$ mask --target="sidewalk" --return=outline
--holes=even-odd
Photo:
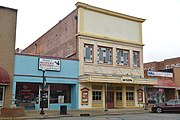
[[[147,110],[142,109],[144,108],[133,108],[129,109],[125,108],[127,109],[109,109],[109,110],[105,112],[104,109],[86,110],[68,110],[66,115],[60,115],[60,111],[58,110],[45,110],[45,115],[38,114],[40,113],[40,110],[27,110],[25,111],[25,115],[22,117],[1,117],[0,115],[0,120],[16,120],[33,119],[37,119],[50,118],[67,117],[71,117],[84,116],[82,115],[87,116],[87,115],[92,116],[96,116],[111,115],[128,114],[146,113],[150,112]]]

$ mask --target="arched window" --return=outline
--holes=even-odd
[[[168,65],[166,65],[166,69],[170,69],[170,66]]]
[[[180,63],[178,63],[177,62],[176,67],[180,67]]]
[[[171,68],[174,68],[176,66],[173,64],[171,64]]]
[[[156,69],[153,67],[152,66],[151,71],[154,71]]]

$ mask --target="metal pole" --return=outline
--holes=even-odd
[[[147,105],[146,92],[146,85],[144,86],[144,90],[145,102],[145,106],[144,110],[148,110]]]
[[[105,88],[105,111],[108,111],[108,105],[107,107],[108,101],[108,90],[107,92],[108,88],[107,82],[106,81]]]
[[[40,114],[44,115],[45,114],[44,111],[44,96],[45,98],[44,93],[44,86],[45,80],[44,73],[45,75],[45,70],[42,70],[43,74],[42,78],[43,77],[42,87],[41,100],[41,110]]]

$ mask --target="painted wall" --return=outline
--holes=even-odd
[[[54,71],[47,71],[45,72],[46,80],[47,84],[51,83],[66,84],[70,84],[71,86],[71,103],[65,104],[62,105],[67,105],[68,109],[78,109],[78,79],[79,73],[78,68],[79,64],[77,60],[68,60],[57,58],[46,58],[49,59],[56,59],[61,60],[61,70],[60,72]],[[42,83],[42,71],[40,70],[38,70],[38,61],[39,57],[37,56],[33,56],[21,55],[17,54],[16,56],[15,54],[15,63],[14,72],[13,91],[14,96],[15,94],[16,86],[16,82],[25,82]],[[49,108],[52,109],[59,109],[59,105],[61,104],[50,104]]]
[[[139,32],[140,34],[139,27],[139,23],[132,21],[116,17],[107,15],[100,13],[87,10],[85,10],[83,11],[84,15],[84,25],[82,33],[83,32],[107,37],[111,37],[124,40],[131,41],[139,43]]]
[[[14,56],[15,44],[16,30],[17,14],[17,10],[15,9],[8,8],[0,6],[0,66],[5,69],[8,73],[10,77],[11,83],[11,84],[5,87],[5,94],[4,103],[4,107],[10,107],[11,103],[12,89],[12,84],[14,68]]]

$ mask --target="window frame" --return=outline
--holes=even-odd
[[[84,62],[87,63],[94,63],[94,45],[90,44],[88,44],[84,43]],[[91,60],[86,60],[85,56],[86,57],[85,45],[86,46],[91,46],[92,48],[92,60],[90,61]]]
[[[140,67],[140,51],[137,51],[133,50],[133,66],[136,67]],[[134,53],[138,53],[138,59],[137,57],[138,62],[137,60],[137,65],[135,65],[135,64],[134,60],[135,62],[134,57]]]
[[[130,66],[130,50],[127,50],[127,49],[120,49],[120,48],[116,48],[116,63],[118,66],[128,66],[129,67]],[[120,58],[120,63],[117,62],[118,61],[118,52],[117,51],[119,50],[120,53],[122,51],[123,54],[123,63],[122,64],[120,64],[121,63],[121,58]],[[127,65],[125,65],[125,63],[124,63],[124,52],[127,52],[128,55],[127,56],[128,59],[126,59],[127,60]],[[121,56],[120,56],[121,57]]]
[[[97,54],[98,60],[97,58],[97,63],[100,64],[113,65],[113,47],[100,46],[100,45],[96,48],[98,48],[97,50]],[[110,59],[110,63],[108,63],[106,62],[106,58],[104,59],[103,55],[102,55],[103,59],[103,62],[100,62],[99,57],[99,53],[100,55],[99,50],[101,48],[110,49],[111,50],[110,55],[111,53],[111,57],[109,54],[110,58],[108,59]],[[105,52],[103,53],[101,53],[103,54],[107,53]]]

